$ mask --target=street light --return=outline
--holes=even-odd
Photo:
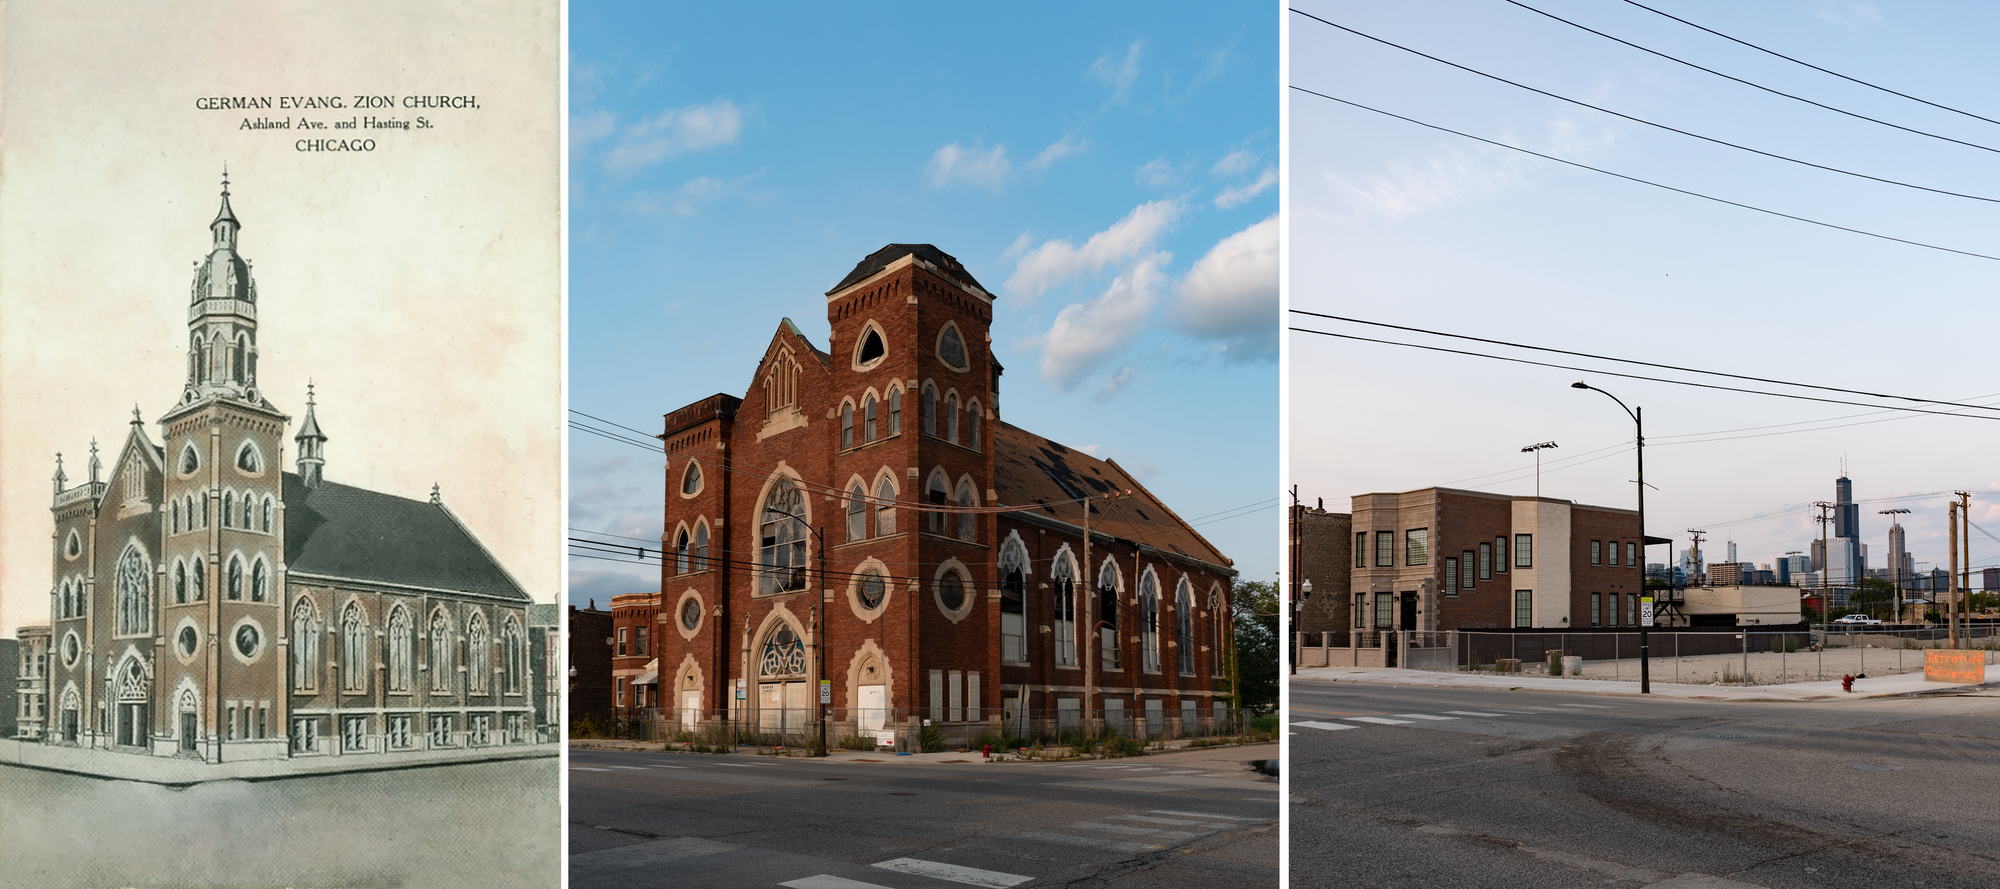
[[[1300,588],[1300,596],[1294,598],[1292,603],[1289,628],[1294,640],[1294,655],[1291,660],[1290,673],[1295,676],[1302,647],[1302,635],[1298,628],[1298,619],[1300,606],[1304,600],[1310,597],[1312,590],[1312,585],[1309,578],[1302,581]]]
[[[1540,498],[1539,480],[1540,470],[1540,451],[1544,449],[1552,449],[1558,447],[1554,441],[1549,441],[1522,447],[1521,452],[1533,452],[1536,457],[1536,498]]]
[[[1644,551],[1649,541],[1645,532],[1643,464],[1643,449],[1644,445],[1642,415],[1643,407],[1636,411],[1607,391],[1593,387],[1582,381],[1572,383],[1572,388],[1597,391],[1613,399],[1635,422],[1637,461],[1637,491],[1638,515],[1641,544],[1641,592],[1644,593]],[[1642,619],[1640,626],[1641,694],[1650,694],[1648,622]]]

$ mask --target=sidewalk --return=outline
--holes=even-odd
[[[829,763],[974,764],[986,762],[1036,762],[1001,756],[998,750],[993,760],[984,759],[980,750],[899,755],[892,752],[836,750],[824,757],[804,757],[806,761]],[[1233,762],[1274,758],[1276,754],[1275,740],[1244,745],[1230,744],[1146,752],[1143,756],[1123,758],[1128,761],[1166,756]],[[602,749],[662,752],[662,743],[657,741],[646,742],[596,739],[577,739],[570,742],[571,751]],[[735,752],[724,756],[768,756],[766,748],[738,747]],[[1051,762],[1089,762],[1089,759],[1065,759]],[[717,754],[685,754],[691,756],[713,756]]]
[[[1651,696],[1707,700],[1771,702],[1853,700],[1927,694],[1974,691],[2000,686],[2000,681],[1977,685],[1926,682],[1920,672],[1856,680],[1854,693],[1842,693],[1840,680],[1767,685],[1737,686],[1678,684],[1652,681]],[[1375,685],[1432,687],[1514,689],[1617,696],[1639,696],[1641,684],[1635,680],[1601,680],[1478,672],[1453,672],[1342,667],[1301,667],[1293,680],[1321,682],[1354,682]]]

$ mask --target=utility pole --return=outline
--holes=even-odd
[[[1965,608],[1959,607],[1959,595],[1966,595],[1969,599],[1970,541],[1969,491],[1955,491],[1961,499],[1958,512],[1960,520],[1960,538],[1963,550],[1959,566],[1960,575],[1954,597],[1954,624],[1961,622],[1966,624],[1966,644],[1970,647],[1969,628],[1969,616]]]
[[[1814,566],[1820,582],[1821,620],[1822,624],[1827,623],[1831,610],[1828,590],[1826,565],[1827,533],[1827,524],[1833,520],[1829,513],[1837,505],[1826,501],[1817,501],[1811,505],[1820,510],[1820,514],[1816,519],[1821,526],[1822,544],[1820,563]]]
[[[1291,490],[1292,502],[1290,528],[1290,597],[1289,620],[1286,629],[1293,643],[1291,647],[1290,674],[1296,675],[1302,642],[1298,626],[1300,582],[1300,563],[1302,543],[1302,514],[1298,498],[1298,490],[1295,484]]]
[[[1955,608],[1957,596],[1959,555],[1958,550],[1959,515],[1959,503],[1951,500],[1948,504],[1949,545],[1949,556],[1945,616],[1947,624],[1948,646],[1953,649],[1958,649],[1958,638]]]
[[[1691,553],[1691,566],[1696,572],[1700,572],[1702,561],[1700,545],[1706,532],[1702,530],[1689,529],[1685,532],[1691,535],[1692,540]]]

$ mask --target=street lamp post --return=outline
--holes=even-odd
[[[1572,384],[1572,388],[1596,391],[1609,397],[1635,421],[1637,464],[1637,497],[1641,550],[1641,592],[1644,593],[1644,553],[1647,542],[1645,527],[1643,464],[1643,449],[1644,445],[1642,415],[1643,408],[1634,411],[1610,393],[1579,381]],[[1648,626],[1646,621],[1641,620],[1640,629],[1641,694],[1650,694]]]
[[[1539,478],[1540,474],[1540,450],[1551,449],[1558,447],[1554,441],[1547,441],[1523,447],[1521,452],[1534,452],[1536,459],[1536,498],[1540,498]]]
[[[1298,621],[1300,606],[1305,599],[1309,598],[1312,591],[1311,581],[1308,577],[1302,583],[1299,589],[1300,595],[1294,597],[1292,603],[1289,628],[1294,640],[1294,656],[1291,660],[1290,673],[1296,675],[1300,655],[1302,647],[1302,635],[1298,628]]]

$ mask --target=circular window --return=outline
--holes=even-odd
[[[198,631],[193,626],[183,626],[177,635],[177,646],[182,658],[192,657],[198,647],[199,637]]]
[[[246,623],[238,626],[235,630],[234,637],[234,642],[237,652],[244,658],[254,658],[260,649],[262,644],[261,633],[255,625]]]
[[[947,611],[955,612],[961,609],[965,603],[966,595],[963,583],[957,574],[947,574],[940,580],[939,589],[939,596],[940,602]]]
[[[61,656],[65,667],[74,667],[79,660],[81,651],[79,638],[75,632],[71,630],[63,639],[61,650]]]
[[[702,607],[700,602],[693,598],[688,598],[682,603],[680,619],[684,627],[691,631],[697,629],[700,623],[702,615]]]
[[[871,570],[863,573],[860,579],[859,586],[857,593],[860,603],[864,609],[872,610],[880,606],[885,597],[886,591],[884,580],[878,572]]]

